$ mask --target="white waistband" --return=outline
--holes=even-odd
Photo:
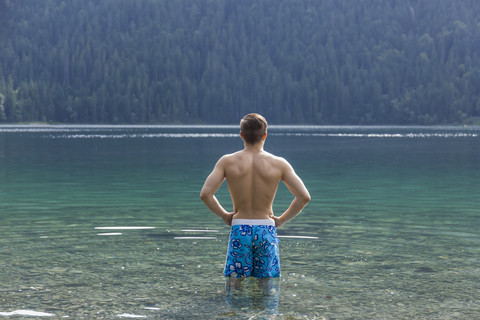
[[[232,222],[232,226],[235,225],[271,225],[275,226],[275,222],[273,219],[269,218],[267,219],[233,219]]]

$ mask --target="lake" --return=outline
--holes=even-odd
[[[243,148],[237,126],[90,126],[9,125],[0,127],[0,316],[93,319],[143,318],[152,319],[472,319],[480,317],[480,135],[480,127],[385,127],[271,126],[264,149],[288,159],[311,193],[312,201],[296,219],[279,229],[282,278],[269,281],[246,280],[242,282],[227,281],[222,275],[229,230],[218,217],[208,211],[198,197],[205,179],[220,156]],[[281,184],[273,210],[280,215],[293,198]],[[226,186],[222,186],[217,197],[228,210],[232,207]]]

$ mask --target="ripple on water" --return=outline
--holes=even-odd
[[[29,310],[14,310],[16,311],[8,312],[0,312],[0,316],[23,316],[42,317],[51,317],[55,316],[54,314],[42,312],[35,311]]]

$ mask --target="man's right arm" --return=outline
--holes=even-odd
[[[215,214],[223,219],[226,224],[230,226],[232,218],[235,213],[230,213],[225,210],[218,201],[214,194],[215,194],[222,184],[225,179],[225,173],[223,165],[225,160],[224,158],[221,158],[215,166],[213,170],[207,178],[204,184],[200,193],[200,198],[211,211]]]
[[[285,169],[282,177],[282,181],[283,181],[289,190],[295,197],[288,208],[280,217],[276,217],[272,216],[275,221],[276,226],[280,227],[300,213],[302,210],[311,199],[310,195],[303,182],[297,175],[292,167],[288,162],[284,160]]]

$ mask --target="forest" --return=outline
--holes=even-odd
[[[0,123],[42,122],[65,123],[160,124],[164,123],[207,124],[237,123],[247,112],[258,112],[266,116],[271,124],[319,124],[386,125],[480,124],[480,0],[143,0],[0,0]]]

